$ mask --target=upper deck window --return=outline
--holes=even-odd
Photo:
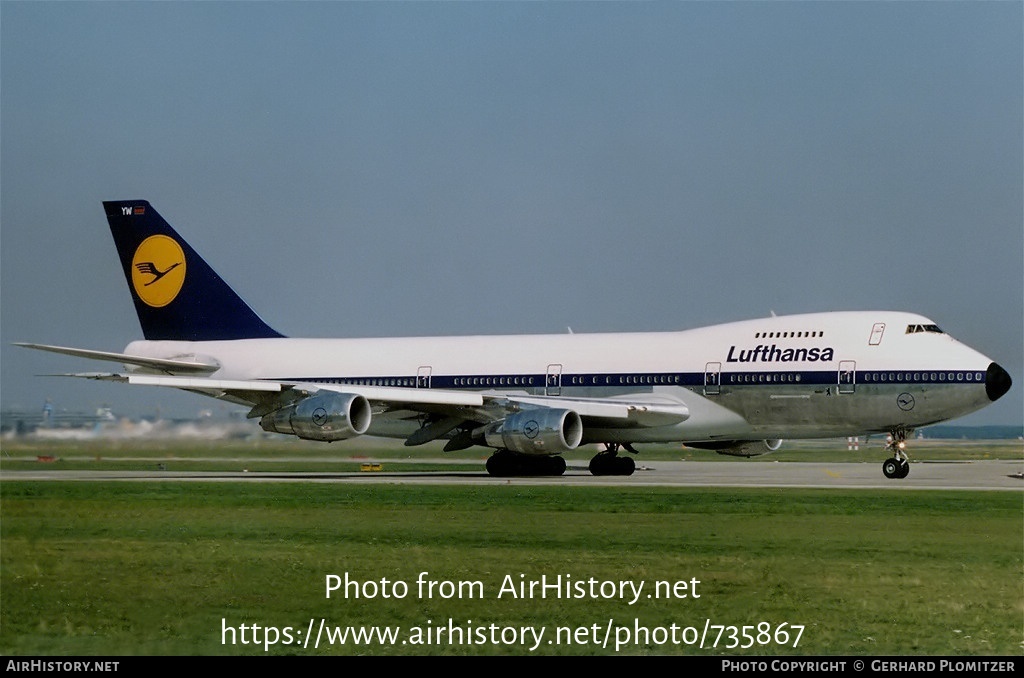
[[[824,336],[824,331],[804,331],[800,332],[796,331],[789,331],[787,332],[759,332],[755,333],[755,339],[764,339],[769,338],[773,339],[778,338],[797,338],[820,337]],[[908,327],[908,334],[910,331]]]
[[[943,332],[936,324],[912,324],[907,326],[906,333],[909,334],[924,332],[943,334]]]

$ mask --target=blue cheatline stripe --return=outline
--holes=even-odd
[[[638,373],[606,373],[562,374],[559,381],[547,382],[547,375],[543,373],[523,374],[436,375],[429,376],[430,389],[460,390],[543,388],[547,386],[567,388],[677,386],[686,387],[704,387],[707,374],[703,372],[678,373],[674,372]],[[860,386],[895,384],[984,384],[987,377],[985,371],[937,370],[918,370],[856,371],[853,384]],[[839,383],[838,370],[818,371],[730,372],[717,373],[721,387],[767,386],[834,385]],[[404,387],[411,388],[424,381],[415,375],[404,374],[380,376],[334,376],[283,378],[282,381]]]

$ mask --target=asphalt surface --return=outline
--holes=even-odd
[[[570,464],[563,477],[493,478],[482,469],[478,472],[457,471],[399,472],[392,470],[402,462],[381,461],[381,471],[304,473],[300,472],[182,472],[158,470],[146,471],[34,470],[1,472],[0,481],[28,480],[39,481],[70,480],[90,481],[107,480],[148,482],[173,481],[210,481],[425,484],[484,485],[504,484],[545,485],[712,487],[874,489],[913,490],[957,489],[967,490],[1024,491],[1024,460],[990,460],[963,462],[913,462],[907,478],[890,480],[883,476],[880,463],[657,461],[638,464],[635,474],[625,477],[594,477],[584,465]]]

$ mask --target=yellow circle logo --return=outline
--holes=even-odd
[[[152,307],[163,307],[173,301],[180,291],[185,279],[185,259],[183,250],[174,239],[161,235],[154,235],[144,240],[136,250],[132,264],[132,282],[135,292],[143,302]]]

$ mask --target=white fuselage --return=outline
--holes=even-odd
[[[710,441],[841,436],[913,428],[963,415],[987,404],[986,371],[993,361],[940,331],[931,321],[918,315],[889,311],[817,313],[743,321],[680,332],[335,339],[280,338],[198,342],[135,341],[124,352],[148,358],[213,360],[220,366],[210,379],[255,381],[264,380],[334,384],[358,393],[361,386],[516,394],[555,398],[644,398],[682,404],[690,411],[687,420],[669,425],[641,428],[587,427],[582,442]],[[405,437],[419,426],[406,412],[374,417],[371,434]]]

